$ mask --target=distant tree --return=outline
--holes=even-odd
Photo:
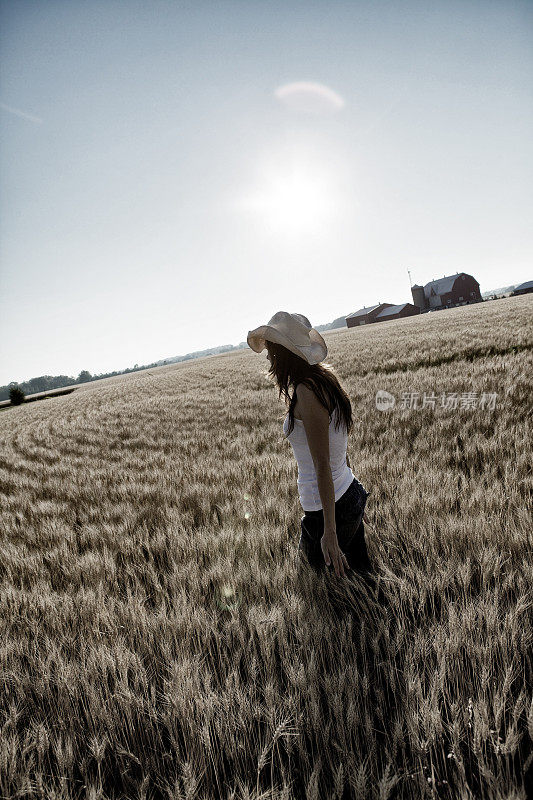
[[[86,370],[82,370],[79,374],[77,381],[79,383],[90,381],[92,377],[90,372]]]
[[[40,376],[38,377],[32,378],[25,382],[24,387],[27,394],[33,394],[46,391],[54,386],[50,384],[52,380],[51,376]]]
[[[23,390],[18,386],[11,386],[9,392],[10,401],[12,405],[18,405],[23,403],[25,399],[25,395]]]

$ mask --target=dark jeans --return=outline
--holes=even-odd
[[[363,515],[369,493],[355,477],[347,490],[335,503],[335,518],[337,538],[340,550],[344,553],[350,566],[364,577],[371,586],[375,586],[375,580],[371,578],[372,566],[368,555],[364,532]],[[325,566],[324,556],[322,552],[320,541],[324,531],[324,522],[323,509],[313,511],[306,511],[301,519],[301,533],[298,548],[299,553],[303,552],[310,565],[317,571]],[[334,569],[331,563],[330,570]]]

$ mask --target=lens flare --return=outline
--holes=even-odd
[[[335,113],[345,107],[345,101],[339,94],[326,85],[318,83],[301,81],[302,82],[294,82],[280,86],[275,90],[274,95],[282,104],[293,111],[319,115]]]

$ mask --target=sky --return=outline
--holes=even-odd
[[[533,2],[487,0],[306,2],[255,0],[203,2],[112,0],[0,0],[0,385],[46,374],[103,373],[224,344],[237,344],[279,310],[302,313],[316,326],[377,302],[410,302],[410,285],[463,271],[475,276],[482,291],[533,279]]]

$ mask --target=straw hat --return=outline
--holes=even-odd
[[[248,332],[247,342],[251,349],[259,353],[266,347],[265,340],[280,344],[310,364],[316,364],[325,359],[327,355],[327,346],[322,336],[311,325],[308,319],[300,314],[281,311],[275,313],[268,323]]]

